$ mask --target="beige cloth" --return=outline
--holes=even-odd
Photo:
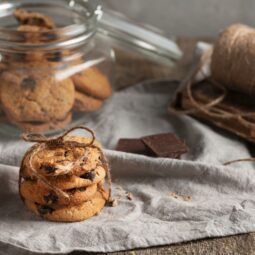
[[[189,152],[182,160],[158,159],[106,150],[112,169],[114,195],[120,195],[119,206],[112,208],[105,208],[100,215],[86,221],[78,223],[55,223],[44,221],[30,213],[24,206],[18,196],[17,188],[18,166],[28,144],[16,140],[16,138],[8,139],[6,135],[2,135],[0,139],[0,183],[0,254],[21,254],[27,251],[46,253],[66,253],[76,250],[107,252],[168,244],[209,237],[222,236],[255,231],[255,172],[251,163],[228,168],[221,166],[222,162],[251,155],[246,145],[236,138],[218,130],[215,130],[188,117],[181,117],[169,116],[165,109],[178,84],[165,81],[154,84],[145,84],[116,93],[107,103],[101,112],[87,116],[86,124],[95,129],[98,137],[108,149],[113,149],[119,137],[140,137],[144,135],[173,131],[186,141],[189,147]],[[132,192],[134,199],[129,201],[126,197],[126,191]],[[172,191],[180,195],[175,198]],[[185,197],[191,196],[190,200]]]

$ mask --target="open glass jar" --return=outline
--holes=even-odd
[[[70,125],[82,124],[87,113],[98,111],[113,92],[115,60],[115,52],[112,45],[122,45],[126,49],[135,48],[147,56],[173,63],[173,60],[178,59],[181,55],[177,47],[173,42],[142,28],[132,24],[126,19],[116,17],[110,12],[103,15],[101,7],[96,0],[66,0],[58,1],[46,0],[42,1],[36,0],[24,0],[20,1],[5,1],[0,4],[0,66],[0,131],[16,134],[24,131],[49,133],[56,132]],[[152,42],[144,41],[141,35]]]
[[[92,112],[100,109],[105,101],[112,93],[112,70],[114,59],[114,54],[110,46],[98,38],[94,37],[101,11],[89,1],[51,1],[47,0],[40,3],[33,0],[28,1],[11,1],[0,5],[2,21],[6,24],[0,30],[1,77],[0,98],[2,115],[1,122],[1,127],[13,132],[18,128],[25,131],[42,132],[64,128],[73,120],[77,122],[85,113]]]

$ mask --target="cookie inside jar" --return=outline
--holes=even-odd
[[[32,1],[27,1],[9,6],[0,5],[3,14],[0,19],[4,19],[6,26],[0,27],[0,74],[1,78],[0,91],[0,131],[16,134],[26,131],[31,132],[56,133],[70,126],[84,123],[87,117],[102,109],[113,92],[112,86],[113,82],[112,75],[112,70],[114,62],[114,55],[111,47],[95,37],[98,19],[100,15],[96,7],[89,1],[73,1],[72,7],[65,1],[48,1],[41,4],[36,4]]]

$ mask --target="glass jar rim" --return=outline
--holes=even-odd
[[[43,3],[32,0],[18,1],[15,0],[6,2],[0,3],[0,19],[6,16],[11,15],[15,9],[20,8],[24,9],[31,8],[50,8],[51,10],[55,8],[59,12],[68,12],[72,15],[76,15],[76,18],[79,18],[79,22],[59,27],[46,31],[18,31],[14,28],[4,26],[0,28],[0,49],[15,51],[37,50],[48,51],[60,48],[68,48],[77,47],[83,44],[96,33],[98,21],[102,15],[102,9],[96,0],[68,0],[56,1],[44,0]],[[44,38],[44,41],[39,43],[30,43],[22,41],[22,40],[26,34],[31,34],[40,36],[40,38]]]

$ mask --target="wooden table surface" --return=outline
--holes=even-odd
[[[145,80],[167,78],[175,80],[181,80],[190,68],[192,63],[193,50],[198,40],[190,38],[180,38],[178,42],[184,53],[183,57],[174,68],[164,67],[160,66],[157,64],[146,61],[144,59],[117,50],[117,66],[116,73],[118,74],[116,83],[119,84],[119,88],[121,89]],[[127,251],[111,253],[113,255],[163,255],[169,254],[180,255],[192,254],[197,255],[218,255],[222,254],[226,255],[230,254],[237,255],[255,255],[255,233],[248,234],[245,234],[233,236],[200,240],[185,243],[165,246],[161,247],[155,247],[144,249],[139,249],[132,251]],[[92,253],[75,252],[71,255],[91,254]],[[211,41],[213,40],[203,38],[204,41]]]

